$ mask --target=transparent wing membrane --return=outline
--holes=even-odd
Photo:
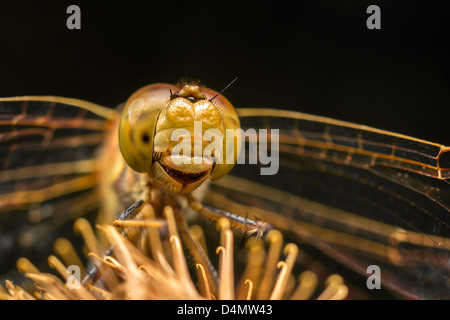
[[[294,239],[317,248],[340,263],[366,276],[367,267],[373,264],[380,265],[383,285],[411,298],[449,298],[450,274],[450,185],[448,179],[448,147],[384,131],[319,117],[293,112],[265,109],[240,109],[239,112],[242,128],[268,128],[279,129],[280,170],[275,176],[260,176],[258,166],[237,165],[230,176],[214,183],[205,199],[218,206],[222,204],[245,216],[250,213],[268,221]]]
[[[295,150],[290,149],[292,153],[318,157],[340,163],[347,163],[364,167],[375,167],[380,166],[393,167],[442,179],[450,178],[450,148],[434,143],[382,130],[331,119],[297,112],[268,109],[238,109],[239,116],[245,119],[246,127],[259,128],[255,125],[261,125],[265,128],[280,129],[283,140],[283,147],[289,153],[289,146],[293,146]]]
[[[56,233],[56,229],[84,213],[94,210],[98,207],[98,196],[96,188],[99,182],[96,172],[98,165],[97,160],[99,147],[103,144],[107,133],[115,116],[115,111],[80,100],[55,97],[19,97],[0,99],[0,224],[1,244],[0,257],[2,274],[14,266],[16,259],[21,256],[39,256],[44,248],[49,247],[55,236],[49,237],[50,229]]]

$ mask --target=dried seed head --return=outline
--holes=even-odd
[[[164,223],[155,220],[153,215],[148,215],[146,221],[135,221],[126,227],[135,228],[147,236],[146,240],[134,244],[124,237],[111,224],[99,227],[113,250],[106,257],[93,251],[89,255],[98,266],[99,278],[95,283],[85,283],[76,288],[70,285],[74,275],[67,272],[68,264],[80,260],[71,244],[65,239],[58,239],[55,244],[55,251],[62,257],[62,261],[55,256],[49,256],[49,264],[60,274],[61,278],[45,273],[41,273],[31,262],[24,258],[19,259],[17,263],[18,269],[34,282],[37,291],[30,293],[8,281],[4,288],[0,285],[0,299],[15,299],[19,300],[36,299],[197,299],[308,299],[314,297],[321,299],[345,299],[348,293],[348,289],[339,274],[328,277],[324,291],[318,294],[318,279],[315,273],[308,271],[301,273],[298,279],[298,285],[295,289],[292,273],[300,250],[292,243],[284,247],[285,260],[280,261],[283,239],[280,232],[273,230],[266,237],[268,247],[267,252],[263,240],[252,238],[248,239],[246,248],[248,257],[242,276],[236,284],[234,279],[236,254],[234,250],[234,237],[227,219],[219,219],[220,244],[216,251],[219,256],[218,296],[211,290],[206,274],[206,266],[196,263],[198,282],[191,277],[172,208],[166,206]],[[88,222],[81,218],[75,222],[75,228],[83,237],[87,246],[94,251],[105,253]],[[168,226],[169,238],[157,230],[163,225]],[[197,226],[195,233],[200,240],[205,236]],[[84,277],[88,271],[80,266],[80,274]]]

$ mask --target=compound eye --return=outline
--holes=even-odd
[[[137,91],[129,98],[124,107],[119,127],[119,144],[122,155],[129,166],[134,170],[138,172],[149,172],[151,166],[153,161],[154,138],[156,122],[161,109],[165,106],[167,99],[167,93],[171,90],[176,89],[176,87],[168,84],[154,84],[142,88]]]
[[[142,135],[142,141],[144,144],[148,144],[150,142],[150,138],[149,134],[145,133]]]

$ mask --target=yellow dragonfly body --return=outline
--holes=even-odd
[[[192,174],[207,172],[209,177],[185,192],[198,192],[205,203],[243,217],[251,215],[268,222],[302,246],[314,248],[343,266],[366,276],[369,265],[377,265],[381,268],[382,285],[407,298],[450,298],[450,149],[445,146],[373,128],[301,113],[274,109],[235,109],[242,129],[253,128],[279,129],[279,171],[276,175],[260,176],[259,166],[249,164],[227,165],[215,169],[202,164]],[[121,122],[123,107],[113,110],[80,100],[56,97],[30,97],[0,98],[0,270],[3,278],[8,278],[18,256],[41,257],[58,233],[64,233],[75,217],[101,212],[96,222],[111,223],[117,213],[146,195],[149,185],[158,187],[150,190],[167,189],[162,181],[151,180],[159,175],[138,173],[141,163],[126,155],[126,140],[119,140],[119,132],[128,132]],[[177,87],[168,85],[153,85],[163,87],[166,92],[161,108],[170,100]],[[229,108],[225,108],[224,115],[228,122],[236,121]],[[227,104],[221,94],[216,100],[219,105]],[[204,94],[211,99],[216,93],[208,89]],[[177,187],[166,194],[180,193],[183,188]],[[207,188],[203,188],[203,181],[212,179]],[[151,159],[154,154],[146,154],[142,159]],[[156,137],[154,129],[149,134],[150,139]],[[143,135],[140,143],[149,143]],[[142,106],[135,106],[135,110],[142,112]],[[151,164],[144,162],[144,169]]]

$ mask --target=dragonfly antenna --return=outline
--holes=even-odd
[[[210,99],[209,100],[210,102],[214,99],[219,95],[221,94],[229,87],[239,78],[237,76],[236,78],[232,80],[229,84],[218,93],[213,97]]]

